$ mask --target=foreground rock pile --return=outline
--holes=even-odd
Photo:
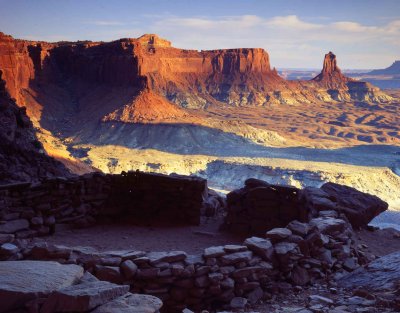
[[[188,255],[183,251],[161,252],[124,251],[100,252],[90,248],[77,248],[58,246],[50,246],[44,243],[28,244],[26,240],[19,240],[1,245],[0,254],[11,260],[44,260],[79,265],[99,279],[118,284],[129,285],[131,292],[154,295],[163,300],[165,310],[179,311],[187,307],[193,310],[237,306],[241,303],[254,304],[268,294],[293,286],[304,286],[333,277],[334,273],[349,273],[374,257],[364,254],[353,247],[351,225],[341,218],[333,211],[321,211],[320,217],[314,218],[308,223],[293,221],[285,228],[276,228],[269,231],[262,237],[249,237],[240,245],[231,245],[207,247],[202,255]]]

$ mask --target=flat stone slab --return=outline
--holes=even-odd
[[[93,280],[61,289],[52,293],[45,302],[40,313],[66,312],[84,312],[89,311],[125,294],[129,291],[129,285],[118,285],[104,281],[97,281]]]
[[[156,297],[149,295],[145,295],[133,294],[129,293],[125,295],[107,303],[97,308],[93,311],[91,313],[146,313],[153,313],[158,312],[162,305],[162,301]]]
[[[77,265],[63,265],[57,262],[43,261],[1,261],[0,266],[0,313],[6,312],[13,309],[24,307],[25,303],[38,297],[47,295],[56,290],[68,287],[78,282],[82,277],[84,272],[83,268]]]
[[[162,262],[175,262],[184,260],[187,256],[185,252],[181,251],[172,251],[168,252],[151,252],[146,255],[149,259],[151,264],[154,264]]]
[[[271,260],[272,256],[273,256],[274,250],[273,246],[270,241],[262,238],[256,237],[250,237],[252,238],[248,238],[244,241],[244,245],[248,247],[248,249],[252,251],[256,254],[261,256],[263,259],[267,260]]]
[[[370,263],[364,268],[360,268],[345,276],[340,278],[338,282],[341,287],[348,288],[352,288],[350,289],[361,287],[370,290],[378,291],[395,290],[400,282],[400,251],[398,251],[375,260]]]
[[[346,223],[344,220],[340,219],[333,218],[327,217],[319,217],[311,220],[309,223],[312,226],[316,226],[319,230],[321,233],[331,235],[336,232],[342,232],[346,227]]]

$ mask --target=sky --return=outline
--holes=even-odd
[[[22,39],[53,41],[68,40],[72,41],[79,40],[108,41],[129,37],[135,38],[147,33],[155,33],[172,42],[173,46],[180,48],[201,50],[246,47],[258,47],[266,49],[270,55],[271,65],[280,68],[321,68],[324,54],[331,50],[337,55],[339,67],[346,69],[364,69],[385,68],[400,58],[400,0],[213,0],[34,0],[0,0],[0,31]]]

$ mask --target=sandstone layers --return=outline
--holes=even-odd
[[[27,106],[29,115],[35,120],[40,121],[42,126],[48,129],[56,118],[73,113],[84,120],[84,114],[89,115],[97,121],[154,122],[171,118],[180,119],[187,115],[180,108],[200,108],[227,103],[233,106],[265,106],[273,104],[291,104],[324,101],[330,102],[351,100],[376,102],[389,101],[390,97],[368,84],[351,80],[342,74],[336,64],[336,57],[331,52],[325,56],[323,72],[311,81],[287,81],[280,77],[275,69],[271,69],[268,53],[262,49],[230,49],[205,51],[185,50],[172,47],[171,43],[154,35],[145,35],[137,39],[127,38],[109,42],[64,42],[52,43],[17,40],[0,33],[0,66],[2,70],[7,90],[20,106]],[[149,105],[143,106],[143,97]]]
[[[25,106],[27,114],[40,132],[38,136],[48,153],[64,161],[69,168],[81,166],[78,162],[74,162],[67,149],[78,144],[95,145],[117,145],[129,148],[154,148],[165,151],[193,153],[197,146],[209,145],[216,149],[216,142],[233,143],[233,150],[237,150],[236,144],[253,143],[258,145],[291,146],[310,143],[311,147],[326,139],[333,144],[340,142],[354,144],[359,142],[378,143],[397,142],[400,138],[397,132],[395,114],[388,114],[385,119],[378,117],[378,121],[385,124],[387,131],[383,134],[375,129],[381,125],[348,127],[343,117],[333,117],[325,111],[345,102],[359,101],[380,104],[389,102],[393,99],[369,84],[349,79],[340,72],[334,53],[327,54],[321,74],[311,81],[287,81],[280,77],[270,63],[269,55],[265,50],[257,48],[230,49],[206,51],[185,50],[172,47],[170,42],[155,35],[145,35],[139,38],[126,38],[110,42],[63,42],[53,43],[19,40],[0,33],[0,67],[5,85],[5,90],[20,107]],[[315,106],[317,112],[322,109],[327,117],[316,123],[312,117],[311,128],[303,131],[307,116],[303,110],[312,110]],[[289,119],[283,112],[294,112],[295,120]]]

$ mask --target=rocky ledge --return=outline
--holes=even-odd
[[[162,305],[162,301],[153,296],[133,294],[129,293],[129,287],[125,285],[118,285],[108,282],[99,280],[88,272],[84,273],[84,269],[76,265],[62,265],[56,262],[34,261],[9,261],[0,263],[0,312],[32,312],[44,313],[61,312],[93,312],[100,313],[113,312],[126,313],[149,313],[158,312]]]

